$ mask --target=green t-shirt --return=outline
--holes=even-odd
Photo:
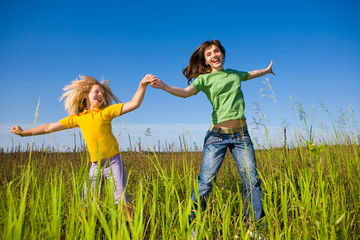
[[[204,92],[212,105],[213,111],[211,118],[212,120],[212,124],[215,124],[230,120],[241,119],[246,119],[244,115],[245,105],[243,94],[241,90],[241,82],[247,80],[249,76],[247,72],[243,72],[230,69],[225,70],[215,71],[207,74],[203,74],[199,76],[193,81],[191,85],[198,91],[196,92],[202,91]]]

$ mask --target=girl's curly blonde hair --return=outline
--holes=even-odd
[[[91,90],[94,85],[100,85],[104,90],[104,103],[102,107],[106,107],[112,104],[113,99],[117,104],[121,101],[113,94],[109,86],[109,80],[103,80],[101,83],[93,77],[89,76],[79,76],[81,80],[75,79],[70,85],[66,85],[63,89],[65,91],[60,98],[60,100],[65,99],[64,105],[66,111],[70,114],[78,114],[84,111],[86,107],[86,99],[85,97],[89,94]]]

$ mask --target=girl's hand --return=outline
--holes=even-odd
[[[10,131],[10,132],[15,134],[18,135],[23,136],[21,135],[23,131],[23,129],[18,125],[16,126],[12,126],[11,130]]]
[[[275,75],[275,74],[272,70],[273,61],[271,61],[271,62],[267,68],[266,67],[267,73],[271,73],[271,74]]]
[[[151,86],[155,88],[163,89],[164,87],[164,83],[159,79],[155,78],[151,83]]]

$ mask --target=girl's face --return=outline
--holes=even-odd
[[[211,67],[212,68],[212,72],[215,71],[222,70],[223,68],[223,64],[224,56],[221,50],[215,45],[210,45],[212,46],[206,47],[204,53],[205,63]]]
[[[95,107],[101,107],[104,103],[105,99],[104,98],[104,89],[99,85],[94,85],[91,90],[87,97],[88,109],[90,110],[94,108]]]

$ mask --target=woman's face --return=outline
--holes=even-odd
[[[206,47],[204,53],[205,63],[208,65],[212,68],[212,72],[215,71],[222,70],[223,68],[224,55],[223,54],[220,49],[216,45],[212,45],[208,47]]]

